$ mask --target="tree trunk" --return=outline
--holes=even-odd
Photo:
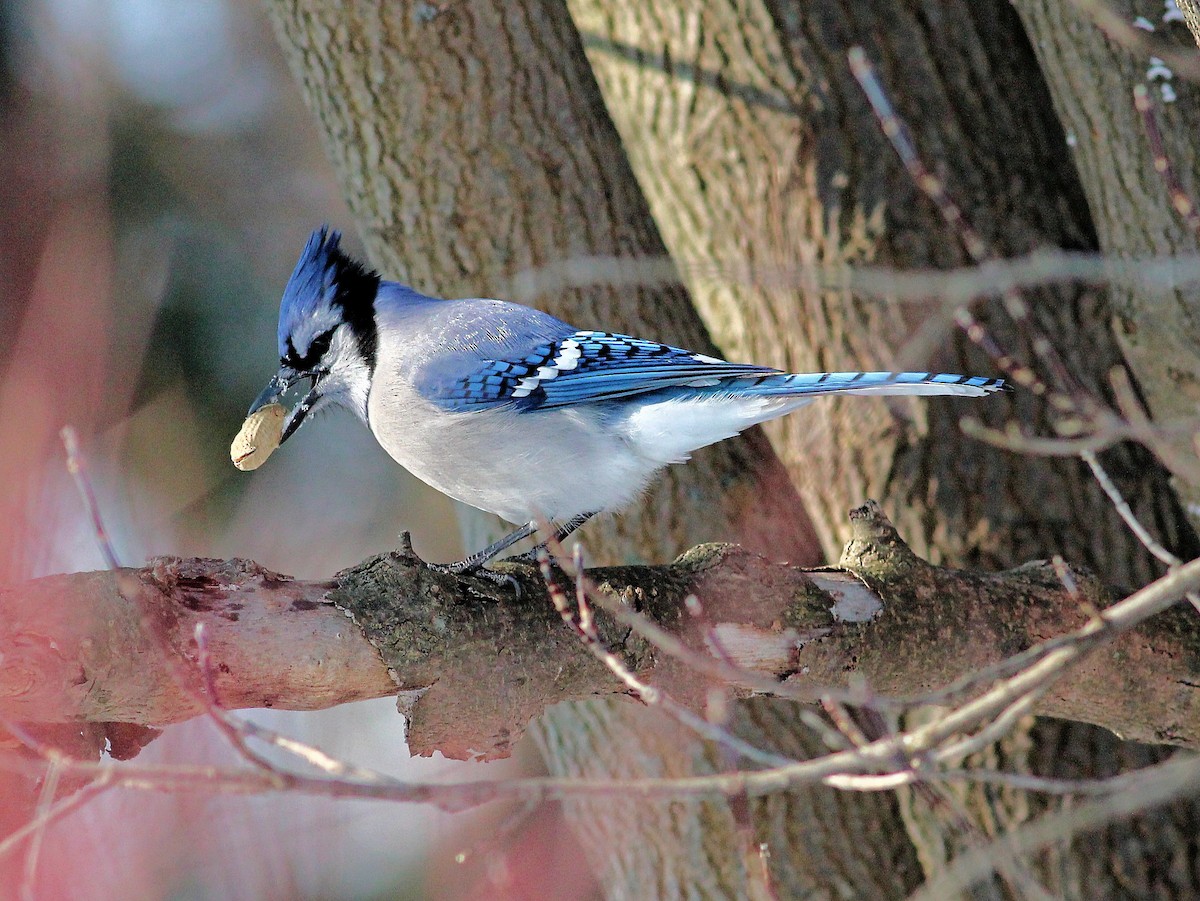
[[[1200,126],[1200,91],[1194,83],[1149,75],[1164,71],[1107,39],[1077,4],[1019,0],[1014,4],[1030,36],[1068,142],[1068,148],[1086,195],[1100,250],[1113,260],[1194,255],[1200,248],[1197,231],[1180,215],[1160,173],[1156,172],[1144,126],[1132,100],[1132,86],[1141,83],[1150,87],[1166,155],[1194,202],[1198,156],[1193,137]],[[1113,332],[1156,422],[1186,426],[1194,421],[1200,398],[1200,289],[1194,284],[1172,290],[1153,290],[1143,286],[1114,286],[1110,291]],[[1108,4],[1128,23],[1140,16],[1157,27],[1155,38],[1195,52],[1194,42],[1182,23],[1164,24],[1161,2],[1129,1]],[[1188,460],[1196,457],[1192,428],[1175,429],[1164,434],[1175,453]],[[1179,478],[1173,482],[1188,508],[1200,511],[1200,486]]]
[[[889,793],[854,794],[821,787],[799,789],[738,805],[715,801],[655,802],[570,801],[563,804],[608,899],[685,898],[723,899],[766,898],[756,853],[761,842],[769,848],[770,881],[778,898],[903,898],[920,884],[922,873],[913,847],[895,826],[899,819],[896,798]],[[600,700],[555,707],[536,726],[534,739],[553,773],[598,778],[713,774],[729,767],[718,748],[696,740],[694,734],[648,710]],[[796,704],[760,697],[738,705],[729,729],[760,747],[802,760],[824,752],[821,742],[798,721]]]
[[[887,263],[905,269],[969,264],[959,240],[902,169],[847,68],[846,52],[863,44],[926,158],[996,253],[1010,257],[1040,247],[1097,249],[1094,226],[1045,83],[1019,21],[1006,3],[847,4],[723,3],[681,6],[570,0],[598,80],[668,247],[677,259],[772,265]],[[957,426],[962,414],[1048,430],[1044,403],[1026,392],[1015,392],[1010,403],[912,402],[906,405],[853,401],[820,405],[766,426],[819,530],[829,558],[846,539],[844,511],[867,497],[877,497],[920,554],[948,561],[1004,566],[1054,551],[1094,567],[1115,585],[1137,586],[1157,571],[1079,461],[1019,457],[964,440]],[[718,342],[730,355],[797,370],[926,367],[993,373],[995,365],[928,308],[811,290],[798,275],[794,287],[690,281],[689,286]],[[1050,337],[1078,379],[1103,395],[1109,369],[1121,362],[1103,292],[1069,288],[1039,290],[1031,298],[1039,331]],[[1185,555],[1194,541],[1160,470],[1144,452],[1126,447],[1107,461],[1117,478],[1130,481],[1138,506]],[[1005,346],[1032,358],[993,301],[977,309]]]

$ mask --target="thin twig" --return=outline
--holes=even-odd
[[[914,772],[862,777],[850,785],[839,785],[836,767],[858,752],[841,752],[790,766],[785,771],[767,770],[672,778],[592,779],[541,777],[497,780],[420,783],[391,780],[384,782],[294,774],[289,780],[288,790],[312,796],[357,798],[431,804],[452,813],[499,800],[537,801],[605,797],[627,798],[633,801],[648,798],[682,799],[746,794],[759,797],[818,782],[859,791],[889,790],[918,780]],[[64,776],[80,776],[103,782],[105,788],[168,792],[216,792],[239,795],[257,795],[279,790],[269,774],[256,767],[223,767],[179,764],[163,765],[85,761],[62,757],[60,765]],[[1156,782],[1165,763],[1101,780],[1063,780],[978,769],[922,773],[919,779],[975,782],[1008,786],[1052,794],[1107,795],[1140,781]],[[44,762],[9,753],[0,753],[0,770],[36,775],[44,772]]]
[[[536,554],[543,580],[553,604],[563,620],[573,630],[589,653],[601,662],[645,704],[661,710],[699,735],[764,766],[786,766],[796,761],[790,758],[760,749],[717,724],[711,723],[675,700],[668,693],[640,679],[612,652],[605,647],[595,628],[586,599],[587,589],[582,584],[582,569],[576,577],[577,596],[586,598],[577,616],[573,614],[565,594],[554,579],[548,552],[545,548],[538,548]]]
[[[945,686],[923,694],[875,700],[875,706],[899,709],[927,706],[946,706],[958,698],[1012,676],[1041,659],[1056,649],[1069,645],[1074,640],[1069,636],[1061,636],[1049,640],[977,671],[962,676]]]
[[[34,829],[27,847],[23,864],[21,885],[19,891],[22,901],[34,901],[35,897],[37,870],[46,829],[50,821],[49,812],[54,804],[62,770],[61,759],[53,758],[48,761],[43,783],[38,799],[33,820],[38,826]]]
[[[950,196],[943,182],[925,164],[877,77],[862,47],[851,47],[848,53],[850,67],[879,122],[880,126],[915,185],[932,201],[944,220],[960,239],[969,257],[979,265],[992,261],[993,253],[988,244],[962,213],[962,209]],[[1038,357],[1053,374],[1060,388],[1052,391],[1034,371],[1003,350],[966,305],[955,310],[955,319],[970,340],[990,355],[998,367],[1015,383],[1046,399],[1053,407],[1062,412],[1076,412],[1083,406],[1094,406],[1052,346],[1033,326],[1030,307],[1016,290],[1006,290],[1002,295],[1005,308]]]
[[[633,288],[680,284],[683,275],[692,280],[778,289],[806,286],[812,290],[846,292],[887,303],[939,303],[952,307],[980,299],[1003,297],[1007,292],[1063,284],[1120,285],[1145,291],[1164,291],[1200,282],[1200,254],[1187,254],[1165,257],[1109,257],[1101,254],[1039,249],[1023,255],[948,269],[901,269],[882,265],[808,264],[773,264],[745,262],[679,261],[672,257],[631,258],[606,255],[574,257],[521,271],[513,279],[503,295],[525,302],[571,289],[598,285]]]
[[[1088,466],[1097,481],[1122,519],[1138,540],[1152,555],[1167,566],[1178,566],[1182,561],[1158,542],[1137,518],[1126,500],[1092,451],[1086,450],[1080,452],[1079,456]]]
[[[973,700],[907,735],[906,742],[912,753],[920,753],[935,747],[953,734],[964,731],[998,714],[1015,701],[1033,691],[1046,690],[1048,681],[1056,681],[1069,669],[1106,639],[1128,630],[1174,605],[1188,592],[1200,587],[1200,561],[1192,561],[1169,572],[1151,584],[1105,609],[1100,617],[1061,637],[1059,646],[1042,656],[1039,660]]]
[[[1027,434],[1018,423],[1010,423],[1003,429],[986,427],[975,417],[962,417],[959,421],[960,428],[966,436],[998,448],[1016,453],[1056,457],[1074,457],[1085,451],[1100,451],[1126,440],[1145,440],[1150,437],[1150,433],[1134,429],[1130,424],[1118,421],[1110,423],[1107,428],[1099,428],[1077,437],[1060,437],[1051,438]],[[1195,427],[1188,425],[1189,430]]]
[[[818,760],[855,760],[857,775],[867,768],[865,758],[869,758],[877,771],[894,771],[896,767],[888,765],[901,753],[908,758],[934,751],[948,739],[1000,716],[1006,723],[1016,722],[1017,713],[1027,706],[1026,696],[1037,696],[1046,691],[1071,667],[1103,642],[1173,605],[1185,594],[1200,585],[1200,561],[1193,561],[1175,569],[1146,587],[1107,608],[1102,615],[1054,642],[1057,646],[1045,653],[1034,647],[1028,653],[1037,658],[1025,668],[968,702],[927,724],[903,735],[881,738],[853,751],[841,751]],[[640,615],[598,592],[589,591],[589,596],[608,613],[657,645],[660,637],[675,638]],[[720,661],[699,654],[705,667],[724,667]],[[808,761],[783,768],[794,772],[817,761]],[[1001,734],[998,729],[992,730],[994,739]],[[828,732],[828,727],[821,722],[821,730]],[[848,771],[834,771],[841,776]]]
[[[977,848],[987,845],[989,840],[976,823],[961,800],[947,789],[947,785],[935,783],[921,783],[914,787],[935,810],[943,810],[943,820],[948,821],[959,835],[966,848]],[[1019,889],[1018,896],[1033,901],[1055,901],[1054,897],[1040,884],[1024,861],[1004,861],[996,867],[997,873],[1013,887]]]
[[[700,599],[695,594],[689,594],[684,600],[684,607],[688,614],[700,627],[706,644],[718,658],[733,667],[738,666],[719,635],[715,625],[708,616]]]
[[[855,747],[863,747],[871,742],[854,720],[848,708],[838,700],[829,697],[821,698],[821,705],[824,710],[840,733],[845,737],[849,744]]]
[[[928,901],[959,896],[1003,862],[1010,862],[1079,833],[1099,828],[1114,820],[1133,815],[1180,798],[1194,795],[1200,788],[1200,758],[1189,756],[1184,759],[1174,759],[1135,774],[1117,791],[1105,798],[1043,817],[993,841],[986,846],[969,851],[956,858],[950,865],[911,896],[910,901]]]
[[[596,605],[665,654],[677,660],[699,675],[707,676],[723,683],[740,686],[764,693],[809,703],[815,700],[814,691],[791,686],[778,680],[693,649],[680,638],[643,614],[617,601],[609,599],[582,570],[567,570],[567,574],[577,580],[582,579],[583,589]],[[811,710],[801,709],[798,715],[803,723],[818,734],[830,749],[844,749],[849,747],[844,737]],[[561,544],[547,540],[547,549],[562,564]],[[850,693],[828,689],[823,694],[853,702]]]
[[[1151,151],[1153,167],[1165,184],[1172,207],[1192,230],[1200,235],[1200,213],[1192,199],[1183,186],[1166,152],[1154,105],[1147,88],[1143,83],[1133,87],[1135,109],[1140,113]]]
[[[92,781],[66,796],[59,799],[41,815],[31,819],[0,840],[0,857],[10,853],[41,830],[92,799],[112,786],[116,768],[108,767]],[[70,768],[70,761],[59,761],[57,765],[61,768]]]
[[[1156,540],[1139,520],[1119,489],[1099,462],[1094,453],[1086,451],[1079,455],[1089,467],[1096,479],[1126,525],[1149,552],[1168,567],[1176,567],[1182,564],[1182,560],[1169,551]],[[1194,592],[1189,592],[1184,596],[1196,610],[1200,613],[1200,595]]]
[[[1200,485],[1200,469],[1195,460],[1180,454],[1170,439],[1173,435],[1192,437],[1197,429],[1193,419],[1154,423],[1124,395],[1116,393],[1118,385],[1128,387],[1128,377],[1122,368],[1116,367],[1111,376],[1115,396],[1123,418],[1108,411],[1097,411],[1086,424],[1090,431],[1077,437],[1062,436],[1051,438],[1028,434],[1015,422],[1008,423],[1004,429],[987,427],[974,417],[963,417],[958,422],[964,435],[998,448],[1016,453],[1056,457],[1073,457],[1088,453],[1094,454],[1127,440],[1138,441],[1163,462],[1169,470],[1194,485]]]
[[[1131,430],[1131,434],[1150,449],[1167,467],[1170,471],[1194,486],[1200,486],[1200,462],[1191,450],[1181,453],[1177,443],[1166,439],[1174,435],[1192,438],[1196,431],[1195,421],[1181,421],[1152,422],[1132,385],[1128,371],[1122,366],[1114,366],[1108,375],[1117,408]]]
[[[64,445],[67,457],[66,462],[67,469],[74,481],[92,523],[93,534],[108,569],[115,570],[120,568],[120,564],[102,520],[96,495],[87,470],[86,460],[81,451],[77,433],[73,426],[67,425],[60,430],[60,437]]]
[[[1102,0],[1072,0],[1073,4],[1083,13],[1113,42],[1133,52],[1160,59],[1175,72],[1190,80],[1200,81],[1200,57],[1195,48],[1185,50],[1161,40],[1153,39],[1144,31],[1132,25]]]
[[[195,695],[203,705],[209,719],[242,757],[277,780],[277,786],[281,789],[287,786],[287,774],[279,770],[267,759],[251,748],[243,732],[219,705],[207,642],[205,624],[201,622],[195,625],[194,636],[197,646],[197,661],[202,680],[203,690]]]
[[[1019,697],[977,732],[969,737],[942,746],[929,755],[934,761],[942,763],[961,758],[991,746],[1013,729],[1020,719],[1030,714],[1035,704],[1045,693],[1049,686],[1036,688]]]
[[[293,774],[280,768],[250,747],[248,739],[256,739],[277,748],[334,777],[350,777],[359,780],[381,784],[395,783],[393,779],[385,774],[341,761],[314,747],[248,720],[236,718],[220,706],[217,696],[204,624],[198,623],[195,630],[195,636],[198,647],[198,664],[204,681],[205,693],[200,699],[208,716],[239,753],[250,763],[265,770],[282,783],[280,787],[284,787]]]

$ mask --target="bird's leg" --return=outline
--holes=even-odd
[[[481,569],[485,564],[516,543],[533,534],[536,529],[536,522],[532,521],[522,526],[483,549],[459,561],[445,564],[428,563],[429,568],[448,573],[457,573]]]
[[[561,544],[568,536],[581,527],[597,513],[590,511],[589,513],[579,514],[560,524],[556,528],[554,533],[553,542],[544,542],[527,552],[507,559],[517,562],[535,562],[539,551],[546,550],[549,543]]]
[[[537,531],[537,522],[532,520],[485,548],[461,560],[450,563],[426,563],[427,567],[436,571],[453,574],[468,572],[474,572],[500,584],[516,583],[512,576],[488,570],[485,565],[513,545]],[[577,515],[556,526],[553,541],[559,544],[596,514],[586,513]],[[548,545],[544,542],[528,552],[505,559],[512,562],[535,563],[538,550],[544,550]]]
[[[440,572],[452,574],[471,572],[479,575],[499,585],[511,585],[520,597],[521,589],[519,582],[511,575],[486,569],[485,564],[516,543],[536,532],[536,522],[530,521],[487,547],[459,561],[445,564],[425,562],[427,568]]]

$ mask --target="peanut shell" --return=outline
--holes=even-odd
[[[237,468],[244,471],[251,471],[261,466],[279,445],[286,411],[282,404],[266,404],[246,418],[238,434],[233,441],[230,450],[231,459]]]

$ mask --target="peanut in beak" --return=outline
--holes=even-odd
[[[279,404],[265,404],[246,418],[238,434],[233,441],[230,450],[231,459],[237,468],[244,471],[255,470],[263,464],[279,445],[286,413],[285,408]]]

